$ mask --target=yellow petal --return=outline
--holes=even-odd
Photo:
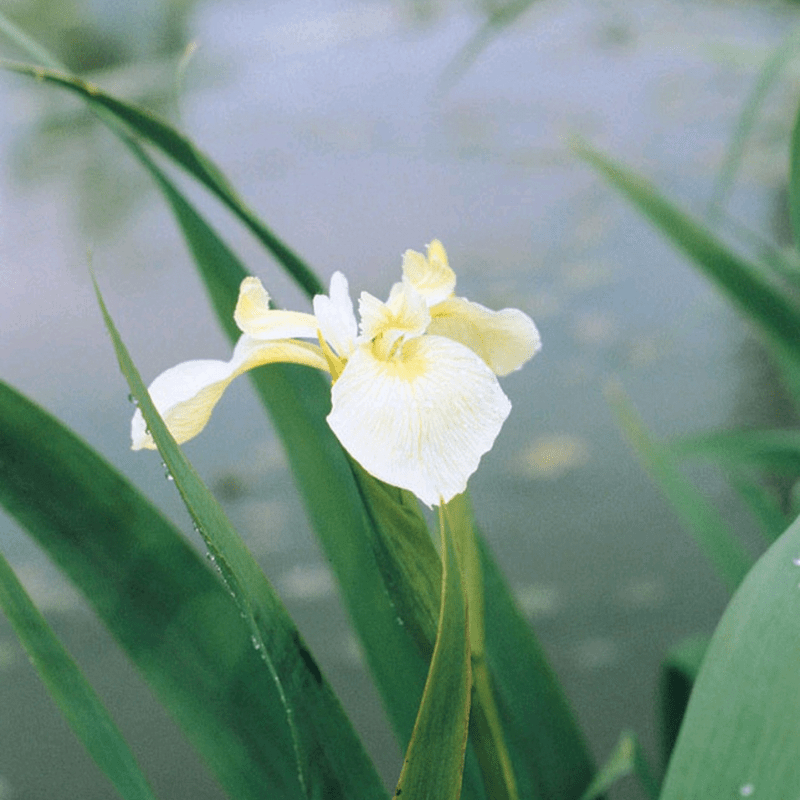
[[[349,293],[347,280],[341,272],[335,272],[331,278],[329,296],[319,295],[314,297],[313,306],[316,319],[322,336],[331,346],[339,357],[346,359],[355,347],[355,341],[358,334],[358,328],[351,299]]]
[[[455,274],[448,264],[447,256],[443,246],[437,239],[428,245],[427,252],[427,258],[420,253],[412,250],[407,250],[403,256],[402,268],[404,277],[408,280],[417,292],[424,297],[429,306],[440,302],[448,297],[453,293],[456,283],[456,278]]]
[[[256,339],[266,340],[296,338],[317,338],[317,323],[313,314],[273,309],[269,307],[269,295],[258,278],[248,277],[242,281],[234,318],[239,328],[246,334]]]
[[[541,344],[539,332],[530,317],[518,309],[506,309],[494,311],[460,297],[452,297],[431,308],[432,319],[428,329],[428,333],[448,337],[466,346],[482,358],[497,375],[505,375],[519,368],[540,350]]]
[[[366,344],[355,351],[332,389],[332,410],[328,417],[329,425],[347,451],[372,475],[390,484],[410,490],[429,506],[438,504],[465,490],[468,478],[477,468],[481,456],[491,448],[511,407],[491,370],[471,350],[449,339],[436,336],[422,336],[403,343],[403,359],[380,360]]]
[[[199,360],[185,362],[165,371],[154,380],[148,390],[153,401],[171,433],[179,444],[194,437],[205,427],[215,406],[232,380],[246,371],[262,364],[281,362],[298,363],[327,370],[327,364],[318,346],[289,340],[262,342],[244,335],[239,339],[231,361]],[[132,449],[155,449],[155,444],[145,425],[141,410],[136,410],[131,425]]]

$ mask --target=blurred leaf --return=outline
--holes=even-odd
[[[655,800],[658,796],[658,786],[653,776],[637,738],[634,733],[626,731],[621,734],[616,746],[606,763],[602,766],[593,780],[582,796],[580,800],[595,800],[600,797],[610,789],[621,779],[630,775],[634,775],[639,778],[641,784],[651,799]]]
[[[798,111],[793,128],[791,140],[790,158],[789,191],[790,213],[794,237],[795,249],[800,251],[800,109]]]
[[[6,36],[19,48],[35,61],[53,70],[63,70],[64,66],[44,48],[28,36],[0,10],[0,32]]]
[[[125,800],[155,800],[155,796],[127,744],[105,708],[78,667],[35,606],[5,558],[0,554],[0,606],[10,622],[49,693],[86,749]]]
[[[419,712],[395,793],[395,799],[401,795],[412,800],[457,800],[460,796],[470,709],[471,665],[466,592],[452,534],[444,513],[440,508],[440,520],[442,547],[441,604],[436,640]]]
[[[750,571],[727,608],[713,636],[696,679],[663,786],[661,800],[680,800],[687,798],[722,800],[750,795],[761,800],[783,800],[796,796],[800,774],[797,755],[800,750],[800,571],[800,523],[796,520]]]
[[[683,458],[697,457],[711,459],[730,467],[748,466],[757,468],[766,472],[795,477],[800,476],[800,431],[793,429],[771,430],[747,429],[743,430],[715,431],[689,436],[676,438],[670,441],[669,447],[676,456]]]
[[[730,478],[730,483],[749,508],[768,543],[774,542],[783,532],[792,520],[789,515],[783,511],[774,490],[770,487],[761,484],[755,479],[749,480],[735,475]]]
[[[670,502],[679,519],[711,563],[720,578],[730,591],[735,590],[751,566],[751,560],[717,511],[678,470],[669,446],[659,445],[653,442],[642,423],[618,386],[610,383],[606,388],[607,399],[623,432],[645,468]]]
[[[109,316],[98,290],[98,300],[122,370],[169,471],[208,549],[249,626],[253,642],[275,682],[284,705],[295,751],[294,760],[307,797],[349,800],[357,798],[385,797],[383,786],[342,708],[301,639],[300,635],[274,590],[213,497],[189,463],[161,420]]]
[[[497,4],[489,12],[485,20],[469,40],[454,56],[443,72],[438,82],[437,94],[444,94],[458,82],[493,40],[508,28],[534,4],[537,0],[506,0]]]
[[[729,249],[705,227],[662,196],[655,187],[634,173],[581,142],[574,144],[575,151],[615,187],[709,278],[716,283],[748,319],[758,326],[772,344],[792,359],[796,370],[800,362],[800,310],[789,298],[786,293],[777,288],[768,280],[760,269]]]
[[[216,165],[185,136],[151,113],[106,94],[97,87],[78,78],[52,69],[0,61],[0,67],[47,83],[51,83],[76,93],[89,103],[93,109],[109,113],[129,127],[146,141],[158,148],[177,163],[215,195],[245,224],[306,292],[310,296],[324,292],[324,288],[302,260],[268,229],[235,192]]]
[[[661,732],[662,764],[667,765],[675,744],[685,713],[691,692],[709,643],[708,637],[686,639],[670,649],[661,664],[659,679],[659,697]]]
[[[285,712],[274,685],[250,642],[250,634],[228,593],[178,531],[108,464],[56,420],[4,384],[0,383],[0,502],[35,539],[83,593],[232,797],[262,800],[265,786],[269,786],[273,797],[295,800],[301,796]]]
[[[769,56],[760,70],[756,81],[740,111],[733,134],[729,142],[722,165],[719,169],[708,211],[710,217],[715,220],[722,214],[740,168],[746,144],[756,124],[761,107],[769,92],[788,63],[793,58],[800,43],[800,32],[794,29]]]

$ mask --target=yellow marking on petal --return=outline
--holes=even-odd
[[[329,371],[335,383],[346,363],[345,359],[337,357],[322,335],[321,331],[318,331],[318,339],[321,350],[327,362]]]

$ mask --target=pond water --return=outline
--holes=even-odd
[[[502,382],[515,410],[471,484],[478,519],[562,680],[599,762],[608,755],[621,729],[633,728],[653,756],[657,745],[655,702],[658,664],[665,650],[685,637],[710,633],[727,600],[723,588],[629,452],[603,399],[603,386],[617,378],[658,436],[735,423],[765,422],[780,406],[746,330],[703,280],[569,153],[565,141],[575,131],[648,175],[699,212],[708,199],[734,122],[760,65],[794,19],[790,6],[568,0],[539,3],[493,39],[451,87],[441,80],[480,25],[480,16],[459,5],[424,9],[422,3],[214,0],[182,8],[177,39],[198,44],[175,91],[176,55],[159,55],[159,4],[92,5],[96,38],[127,43],[130,62],[94,76],[101,85],[166,113],[214,158],[252,207],[326,279],[336,268],[347,273],[352,289],[383,296],[398,276],[401,252],[440,237],[459,276],[459,293],[492,307],[520,306],[537,320],[545,345],[534,361]],[[130,477],[191,535],[191,526],[156,454],[129,452],[127,392],[93,298],[86,264],[90,261],[123,337],[146,378],[187,358],[227,358],[228,351],[170,215],[135,163],[74,99],[14,76],[0,76],[0,375],[57,415]],[[335,595],[335,585],[307,527],[282,454],[246,380],[228,392],[206,432],[185,448],[273,578],[391,785],[401,761]],[[175,799],[222,796],[86,607],[9,518],[1,516],[1,545],[111,708],[161,794]],[[107,797],[108,787],[50,703],[4,621],[0,638],[0,798]],[[785,145],[797,80],[789,73],[773,93],[748,153],[731,214],[771,236],[782,222],[775,209],[785,178]],[[298,292],[242,229],[204,197],[192,194],[249,266],[286,307],[306,308]],[[713,475],[694,475],[745,534],[752,526]],[[637,786],[623,782],[613,796],[639,798]]]

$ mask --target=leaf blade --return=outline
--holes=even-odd
[[[4,556],[0,553],[0,606],[10,622],[50,695],[63,714],[75,734],[124,800],[155,800],[155,796],[130,749],[108,712],[76,664],[33,603]]]

